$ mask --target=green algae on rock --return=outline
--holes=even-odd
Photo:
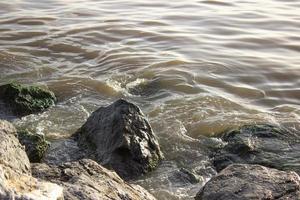
[[[40,162],[49,146],[49,143],[48,143],[43,135],[35,134],[32,133],[27,130],[20,130],[22,131],[18,131],[17,137],[18,137],[20,143],[25,146],[25,150],[30,162],[37,163],[35,162]]]
[[[29,86],[23,85],[16,83],[11,83],[4,85],[0,86],[0,97],[12,110],[16,115],[24,116],[25,115],[40,112],[52,106],[56,102],[56,98],[53,92],[47,89],[43,88],[39,86]]]

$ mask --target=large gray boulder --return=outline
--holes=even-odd
[[[124,182],[115,172],[106,169],[93,160],[87,159],[83,159],[78,161],[65,163],[59,166],[55,165],[50,165],[39,163],[33,164],[32,169],[34,176],[42,179],[56,183],[64,187],[64,199],[67,200],[113,200],[156,200],[153,196],[144,189],[142,187]]]
[[[30,163],[23,146],[19,142],[15,135],[17,135],[16,130],[13,125],[6,121],[0,120],[0,199],[7,200],[41,200],[39,199],[48,200],[59,200],[63,199],[62,187],[52,183],[40,181],[36,179],[31,176]]]
[[[150,125],[141,111],[137,106],[122,99],[121,99],[106,107],[102,107],[92,113],[83,126],[75,134],[75,138],[81,147],[90,151],[89,157],[95,160],[102,165],[114,169],[123,179],[131,179],[154,169],[162,158],[163,157],[157,140]]]
[[[287,172],[265,167],[259,165],[233,164],[224,169],[216,176],[211,179],[200,191],[195,198],[197,200],[268,200],[276,200],[274,199],[283,200],[300,200],[300,178],[296,172]]]
[[[219,149],[212,157],[214,165],[218,172],[229,165],[234,163],[257,164],[282,170],[287,170],[296,171],[299,175],[300,171],[300,159],[299,155],[300,151],[300,135],[280,127],[269,125],[245,125],[238,129],[224,133],[221,138],[226,144],[226,145]]]

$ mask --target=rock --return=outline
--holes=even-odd
[[[43,179],[56,183],[64,187],[64,196],[65,200],[99,200],[97,199],[106,200],[112,200],[110,199],[119,200],[155,200],[155,198],[144,189],[142,187],[124,182],[116,173],[108,170],[103,167],[94,161],[89,159],[84,159],[74,162],[69,162],[58,166],[54,165],[47,166],[49,165],[39,163],[33,164],[32,169],[34,176]]]
[[[49,146],[49,144],[46,140],[44,135],[36,134],[34,134],[30,132],[27,130],[19,130],[17,136],[21,144],[25,146],[25,150],[30,161],[31,162],[40,162],[44,156],[44,155],[46,151]]]
[[[247,125],[237,129],[223,134],[222,139],[227,144],[216,152],[213,156],[213,164],[218,172],[233,163],[258,164],[265,166],[282,170],[291,170],[300,173],[300,159],[299,155],[300,149],[300,135],[292,132],[283,128],[270,125]]]
[[[41,200],[39,199],[48,200],[62,200],[63,198],[62,187],[52,183],[40,181],[35,178],[31,177],[31,172],[29,160],[25,152],[23,146],[19,142],[15,135],[17,135],[16,130],[13,125],[6,121],[0,120],[0,199],[9,200]]]
[[[3,100],[3,99],[0,98],[0,119],[3,120],[12,121],[18,117],[13,113],[13,112],[7,105]]]
[[[30,174],[30,163],[22,145],[21,145],[16,137],[16,130],[12,124],[6,121],[0,120],[0,165],[6,166],[14,171],[21,173],[28,174]]]
[[[85,158],[87,154],[87,152],[85,152],[81,149],[79,147],[77,143],[74,139],[70,138],[65,138],[67,139],[61,139],[57,141],[55,141],[51,143],[49,148],[46,152],[44,157],[43,160],[46,164],[59,165],[64,164],[62,163],[69,162],[79,160]]]
[[[53,183],[41,181],[38,180],[29,175],[19,173],[12,170],[4,166],[0,165],[0,199],[7,200],[42,200],[63,200],[63,188]]]
[[[38,86],[26,86],[15,83],[11,83],[4,85],[0,86],[0,97],[4,102],[4,103],[8,105],[15,114],[19,116],[22,116],[34,113],[40,112],[48,108],[54,104],[56,100],[54,93],[47,89],[42,88]]]
[[[200,180],[199,179],[196,174],[184,168],[180,168],[179,170],[174,171],[174,173],[169,177],[169,181],[175,183],[179,183],[183,185],[194,184],[199,183]]]
[[[287,172],[258,165],[238,164],[234,164],[229,166],[223,170],[216,176],[211,179],[200,191],[195,198],[197,200],[241,200],[252,199],[254,200],[279,199],[300,200],[300,177],[294,172]]]
[[[154,169],[162,158],[163,157],[157,140],[150,125],[141,111],[137,106],[122,99],[121,99],[106,107],[102,107],[92,113],[83,126],[75,133],[75,137],[81,147],[90,150],[90,157],[102,165],[114,169],[123,179],[131,179]]]
[[[10,123],[9,122],[4,120],[0,120],[0,133],[6,135],[16,135],[16,130],[14,126]]]

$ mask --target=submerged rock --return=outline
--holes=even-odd
[[[92,113],[85,124],[75,133],[75,137],[81,147],[90,151],[90,157],[105,166],[114,169],[122,178],[129,179],[133,178],[152,170],[157,166],[159,162],[163,157],[157,140],[150,125],[141,111],[137,106],[122,99],[121,99],[106,107],[102,107]]]
[[[76,141],[72,138],[68,138],[66,139],[61,139],[57,141],[52,142],[47,150],[43,159],[43,162],[54,165],[60,165],[66,162],[76,161],[85,158],[87,154],[84,150],[79,147]]]
[[[184,168],[181,168],[181,169],[174,171],[172,175],[169,177],[169,181],[175,183],[179,183],[183,185],[194,184],[198,183],[200,181],[196,174]]]
[[[255,200],[274,199],[279,199],[300,200],[300,177],[294,172],[286,172],[273,169],[258,165],[234,164],[229,166],[223,170],[216,176],[211,179],[200,191],[197,195],[195,199],[198,200],[242,200],[251,199]]]
[[[21,144],[25,146],[25,150],[29,158],[30,162],[40,162],[44,156],[45,153],[49,146],[49,144],[46,140],[44,136],[39,134],[34,134],[30,132],[27,130],[19,130],[17,136]]]
[[[29,200],[62,200],[63,198],[62,191],[62,187],[52,183],[40,181],[35,178],[31,177],[31,172],[29,160],[25,152],[23,146],[19,142],[15,135],[17,135],[16,130],[13,125],[6,121],[0,120],[0,199]]]
[[[47,89],[42,88],[38,86],[25,86],[20,84],[14,83],[10,83],[5,85],[0,86],[0,97],[10,108],[16,115],[22,116],[34,113],[40,112],[48,108],[54,104],[56,100],[54,93]]]
[[[155,200],[155,198],[144,189],[142,187],[124,182],[116,173],[108,170],[103,167],[94,161],[88,159],[85,159],[74,162],[69,162],[58,166],[54,165],[50,166],[45,164],[33,164],[32,169],[34,176],[43,179],[56,183],[64,187],[64,196],[65,200],[95,200],[99,199],[104,200],[112,200],[110,199],[119,200]]]
[[[258,164],[269,167],[276,168],[282,170],[291,170],[300,173],[300,159],[299,155],[300,151],[300,135],[297,134],[283,128],[270,125],[247,125],[237,129],[223,134],[222,140],[226,142],[226,145],[220,149],[213,157],[213,163],[218,172],[233,163]]]

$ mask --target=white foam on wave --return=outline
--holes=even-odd
[[[135,88],[141,85],[146,83],[147,81],[146,79],[142,78],[138,78],[133,81],[125,83],[123,83],[120,81],[115,80],[111,78],[109,80],[108,78],[105,82],[108,86],[112,88],[115,92],[120,93],[126,96],[135,96],[129,92],[130,90]]]
[[[126,84],[126,89],[128,90],[134,88],[138,86],[146,83],[148,81],[146,79],[142,78],[137,78],[137,79],[133,81]]]

